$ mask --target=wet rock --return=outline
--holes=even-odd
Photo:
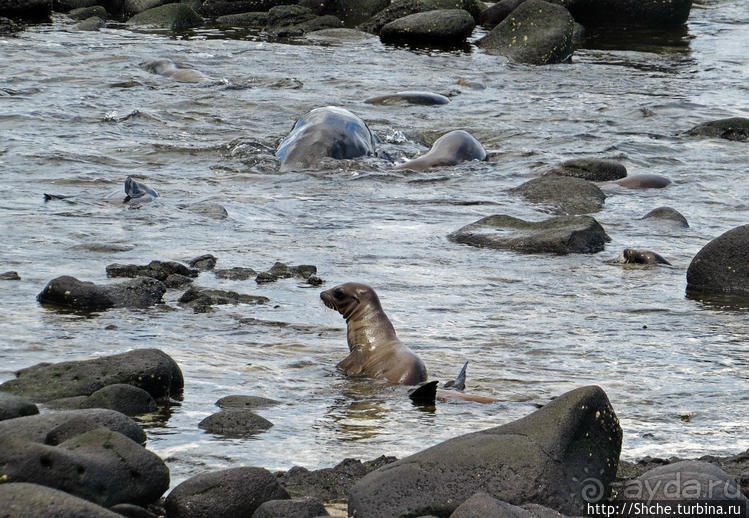
[[[535,515],[524,509],[496,499],[485,492],[481,491],[476,493],[462,503],[450,516],[450,518],[483,518],[487,517],[500,518],[535,518]]]
[[[382,105],[401,104],[428,105],[437,105],[448,104],[450,99],[442,95],[430,92],[405,91],[392,94],[381,95],[369,98],[363,102],[370,104]]]
[[[172,289],[175,288],[181,288],[190,284],[194,282],[193,278],[178,274],[170,274],[164,281],[164,285],[168,288]]]
[[[182,392],[184,381],[181,371],[175,361],[165,353],[157,349],[138,349],[125,353],[88,360],[63,362],[54,364],[40,364],[17,372],[17,377],[0,385],[0,390],[23,396],[35,401],[45,402],[54,399],[83,395],[88,396],[106,386],[121,383],[132,385],[146,391],[156,400],[179,396]]]
[[[325,15],[316,17],[304,22],[292,25],[274,28],[268,31],[269,38],[281,38],[298,37],[308,33],[326,29],[343,28],[343,22],[334,15]]]
[[[257,275],[256,280],[257,283],[261,283],[274,282],[279,279],[286,278],[295,278],[308,279],[317,273],[317,268],[313,265],[303,265],[291,266],[277,261],[267,272],[263,272]]]
[[[315,275],[310,275],[306,280],[307,283],[313,286],[319,286],[323,284],[324,282],[321,278]]]
[[[107,276],[111,278],[124,277],[128,278],[149,277],[159,280],[163,282],[171,275],[176,274],[194,278],[199,275],[199,269],[190,268],[180,263],[173,261],[161,261],[155,260],[146,265],[125,264],[114,263],[106,267]]]
[[[89,396],[83,397],[77,405],[77,408],[102,408],[114,410],[122,413],[128,416],[133,416],[155,411],[157,408],[157,404],[150,394],[144,390],[129,384],[112,384],[96,391]],[[50,403],[54,403],[53,399]]]
[[[130,25],[149,26],[161,27],[177,31],[198,27],[203,24],[203,19],[190,7],[186,4],[178,3],[172,3],[152,8],[137,14],[129,19],[126,24]]]
[[[0,507],[3,511],[3,518],[55,517],[53,518],[121,518],[121,516],[105,508],[78,497],[56,489],[35,484],[20,482],[0,483]]]
[[[0,0],[0,16],[12,18],[18,18],[32,20],[43,20],[48,18],[51,12],[52,2],[48,0]]]
[[[83,7],[71,10],[68,14],[71,18],[78,20],[84,20],[93,16],[96,16],[102,19],[107,19],[108,15],[107,11],[103,7],[99,5],[94,5],[96,6]]]
[[[543,205],[541,210],[555,214],[566,215],[584,214],[601,210],[604,204],[606,196],[597,186],[590,182],[579,178],[563,176],[544,176],[529,181],[515,188],[509,190],[508,192],[519,195],[529,202]]]
[[[290,0],[205,0],[199,10],[201,15],[209,17],[218,17],[233,14],[255,12],[266,12],[271,8],[280,5],[288,4]]]
[[[215,518],[233,518],[250,516],[264,501],[288,499],[289,495],[270,472],[262,468],[252,467],[240,467],[197,475],[178,485],[166,498],[166,507],[168,518],[202,518],[208,516]]]
[[[115,307],[145,308],[161,302],[163,295],[166,291],[166,286],[160,281],[150,278],[139,278],[119,284],[97,285],[92,282],[82,281],[70,276],[62,276],[50,281],[36,298],[42,305],[48,305],[80,311],[99,311]]]
[[[481,12],[477,20],[479,24],[490,30],[500,23],[525,0],[500,0]]]
[[[21,279],[18,273],[14,271],[9,271],[1,274],[0,275],[0,280],[21,280]]]
[[[288,26],[303,23],[317,17],[309,8],[297,5],[279,5],[268,10],[268,25],[273,26]]]
[[[224,410],[206,417],[199,424],[199,428],[215,434],[233,437],[240,437],[254,435],[269,429],[274,425],[271,422],[247,409],[234,409]]]
[[[73,29],[81,31],[96,31],[106,26],[105,20],[97,16],[92,16],[74,25]]]
[[[145,443],[146,437],[144,432],[133,420],[118,412],[105,409],[87,409],[26,416],[0,421],[0,435],[3,439],[16,438],[48,444],[57,444],[63,441],[56,441],[50,436],[61,437],[65,436],[64,440],[99,427],[104,427],[120,433],[141,444]],[[61,434],[66,428],[69,432]],[[73,434],[72,430],[78,432]]]
[[[278,405],[281,402],[271,399],[257,396],[235,395],[230,395],[217,400],[216,405],[223,409],[248,409],[261,408]]]
[[[214,269],[216,265],[217,261],[216,257],[210,254],[206,254],[195,258],[189,261],[190,268],[195,269],[199,271],[210,271]]]
[[[687,22],[693,0],[672,0],[665,2],[661,0],[567,0],[567,7],[577,21],[586,27],[606,26],[663,28],[680,26]]]
[[[22,397],[5,392],[0,392],[0,421],[25,416],[38,414],[39,412],[38,408],[30,401]]]
[[[517,63],[541,65],[565,62],[574,52],[574,39],[575,21],[570,13],[561,5],[548,3],[541,0],[526,0],[486,36],[476,43],[489,54],[502,55]]]
[[[617,180],[627,176],[627,171],[625,166],[612,160],[608,160],[589,158],[575,159],[566,161],[559,165],[554,167],[547,172],[546,175],[575,177],[594,182],[600,182]]]
[[[217,17],[215,21],[218,25],[236,27],[263,27],[267,25],[268,21],[268,12],[246,12],[226,15]],[[229,216],[227,212],[222,206],[223,211],[220,217],[213,219],[223,219]]]
[[[636,189],[659,188],[664,188],[671,184],[670,180],[660,175],[654,174],[639,174],[637,175],[629,176],[616,181],[615,183],[626,188]]]
[[[595,385],[577,389],[562,395],[527,417],[505,425],[457,437],[395,462],[368,474],[353,486],[348,501],[348,514],[358,517],[433,514],[443,516],[451,512],[478,491],[485,490],[494,498],[509,502],[536,502],[569,514],[584,514],[587,502],[582,498],[589,494],[588,486],[600,487],[600,498],[607,498],[616,473],[623,433],[604,391]]]
[[[54,446],[46,445],[20,438],[7,439],[0,453],[0,463],[3,467],[3,474],[11,481],[35,483],[61,490],[103,506],[109,506],[125,502],[147,504],[159,498],[169,486],[169,470],[160,458],[126,436],[105,428],[97,428]]]
[[[733,229],[712,240],[699,251],[692,260],[687,271],[687,295],[692,296],[699,296],[703,294],[724,294],[744,297],[749,296],[749,263],[747,259],[747,250],[749,250],[749,225],[744,225]]]
[[[24,28],[22,24],[3,16],[0,16],[0,35],[12,35],[19,32],[23,30]]]
[[[312,498],[301,498],[303,499],[285,500],[273,500],[267,501],[260,505],[251,518],[314,518],[324,516],[330,516],[323,504],[320,500]]]
[[[417,44],[434,44],[449,45],[461,43],[471,34],[475,25],[474,19],[467,11],[460,9],[441,9],[417,13],[400,18],[383,26],[380,31],[380,38],[386,42],[405,42]]]
[[[228,211],[220,204],[204,202],[205,203],[198,203],[193,205],[181,206],[180,209],[186,210],[210,219],[219,220],[228,219]],[[256,14],[258,13],[244,13],[245,15]],[[261,24],[265,26],[265,23]],[[265,13],[261,13],[263,14],[268,15]]]
[[[347,458],[334,467],[311,471],[299,466],[295,466],[288,471],[278,474],[278,480],[292,496],[310,496],[324,501],[343,500],[347,498],[350,489],[356,482],[367,474],[379,468],[395,461],[395,457],[382,456],[376,459],[364,462],[354,459]]]
[[[343,21],[346,27],[353,27],[365,21],[389,5],[389,0],[333,0],[326,3],[327,9],[330,13],[335,15]]]
[[[231,291],[215,289],[208,289],[192,286],[182,295],[178,301],[181,305],[192,308],[203,308],[207,306],[229,304],[264,304],[270,301],[267,297],[254,295],[241,294]]]
[[[119,515],[128,518],[157,518],[159,517],[155,514],[142,507],[132,504],[123,503],[112,506],[110,510],[117,513]]]
[[[238,267],[234,267],[230,269],[224,269],[214,270],[215,276],[220,279],[241,280],[247,280],[255,276],[257,273],[256,271],[250,268]]]
[[[390,5],[359,25],[358,29],[372,34],[379,35],[383,26],[400,18],[413,14],[436,9],[435,7],[427,5],[421,0],[394,0]]]
[[[464,10],[470,13],[474,20],[478,19],[479,16],[485,5],[477,0],[424,0],[426,5],[438,9],[446,10],[457,9]]]
[[[531,512],[536,518],[566,518],[566,516],[554,510],[544,506],[537,504],[529,503],[531,504],[524,504],[520,506],[521,508]]]
[[[640,219],[650,219],[671,222],[675,225],[685,228],[689,227],[687,219],[675,209],[668,207],[659,207],[649,212]]]
[[[132,16],[167,3],[168,0],[124,0],[124,13],[128,16]]]
[[[510,250],[523,253],[554,253],[558,254],[579,253],[595,253],[603,250],[605,242],[611,240],[599,223],[591,216],[561,216],[538,222],[531,222],[505,215],[495,215],[483,218],[452,233],[447,237],[454,242],[479,247]]]
[[[749,502],[732,476],[713,464],[696,461],[682,461],[649,470],[636,479],[627,481],[618,492],[618,500],[655,501],[663,502],[676,501],[686,502],[695,500],[706,501],[740,501],[746,506]]]
[[[694,127],[686,132],[687,135],[720,138],[736,141],[744,141],[749,140],[749,118],[735,117],[706,122]]]

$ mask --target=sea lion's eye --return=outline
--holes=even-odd
[[[334,297],[338,299],[342,298],[344,297],[344,293],[342,289],[340,288],[335,288],[333,292]]]

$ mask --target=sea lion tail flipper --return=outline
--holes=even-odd
[[[436,394],[438,381],[430,381],[432,382],[427,382],[409,392],[409,397],[414,404],[423,405],[435,405],[436,399]]]
[[[456,390],[461,391],[465,389],[466,372],[468,361],[466,361],[456,379],[448,382],[445,384],[445,388],[450,388]]]

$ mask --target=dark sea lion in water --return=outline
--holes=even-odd
[[[346,283],[322,292],[320,297],[326,306],[339,312],[347,322],[347,338],[350,354],[336,366],[347,375],[359,375],[377,379],[384,379],[393,383],[413,385],[423,382],[427,379],[426,367],[419,357],[397,338],[394,328],[382,308],[375,292],[370,286],[358,283]]]
[[[124,187],[126,195],[122,203],[127,203],[133,200],[140,203],[152,201],[159,196],[158,192],[145,184],[133,180],[132,177],[128,176],[125,181]]]
[[[336,159],[350,159],[375,154],[376,138],[363,120],[344,108],[329,106],[311,110],[296,122],[292,130],[279,145],[275,156],[281,161],[281,172],[302,170],[316,168],[324,157]]]
[[[465,389],[466,371],[468,363],[469,362],[465,362],[464,365],[458,375],[455,379],[447,382],[444,386],[447,389],[451,389],[461,391]]]
[[[686,228],[689,227],[687,219],[680,213],[676,210],[670,207],[659,207],[654,209],[641,218],[642,220],[648,219],[661,220],[673,223],[675,225]]]
[[[443,135],[434,142],[429,152],[420,157],[394,167],[398,170],[408,169],[421,171],[431,167],[456,165],[462,162],[472,160],[486,160],[486,152],[482,145],[468,132],[461,130],[456,130]]]
[[[393,94],[384,95],[368,98],[364,102],[368,104],[384,105],[393,104],[435,105],[442,105],[447,104],[451,101],[445,96],[431,92],[409,91],[406,91]]]
[[[667,260],[657,253],[651,251],[626,248],[621,254],[620,258],[621,258],[620,262],[627,264],[659,264],[672,265]]]
[[[623,187],[635,189],[663,188],[672,183],[668,178],[655,174],[639,174],[637,175],[629,176],[616,181],[615,183]]]
[[[185,82],[196,83],[209,81],[211,79],[201,72],[195,69],[179,67],[174,61],[167,59],[160,59],[141,63],[140,66],[145,70],[151,73],[171,78],[179,82]]]
[[[437,390],[438,381],[433,381],[425,383],[409,392],[409,397],[415,404],[422,405],[434,405],[436,401],[444,402],[454,400],[466,401],[482,403],[486,404],[501,401],[492,397],[475,394],[468,394],[462,393],[465,387],[467,362],[466,362],[455,380],[448,381],[444,386],[446,390]]]

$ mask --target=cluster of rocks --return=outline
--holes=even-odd
[[[116,307],[145,308],[161,303],[163,295],[171,288],[181,288],[192,283],[201,272],[213,270],[217,262],[216,257],[206,254],[191,260],[189,266],[173,261],[152,261],[146,265],[124,264],[111,264],[106,267],[107,276],[111,278],[132,278],[133,280],[121,283],[100,285],[70,276],[61,276],[51,280],[36,298],[42,304],[85,312],[100,311]],[[190,286],[178,300],[180,305],[191,308],[196,312],[210,311],[213,305],[230,304],[264,304],[269,302],[268,297],[243,294],[231,291]],[[316,274],[318,269],[312,265],[289,266],[277,261],[269,271],[257,274],[256,283],[273,282],[281,278],[302,278],[310,285],[319,285],[323,282]],[[223,279],[244,280],[257,273],[253,269],[236,267],[228,270],[216,270],[216,276]]]

